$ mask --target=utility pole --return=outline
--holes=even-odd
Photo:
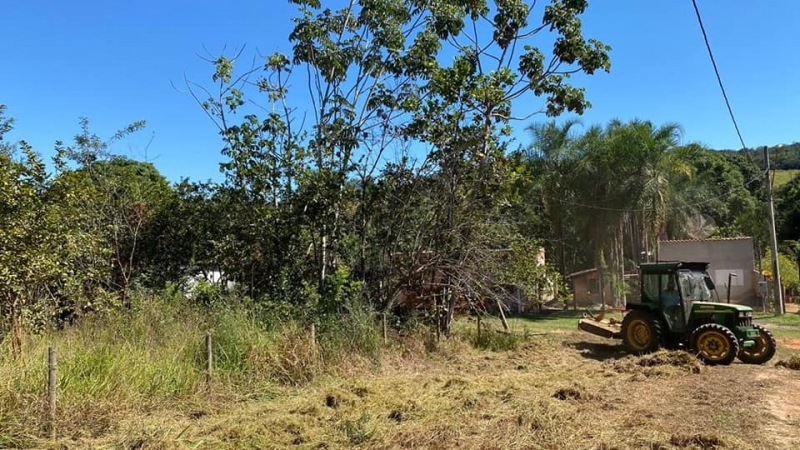
[[[765,163],[765,174],[767,194],[769,225],[771,244],[772,265],[774,284],[774,294],[776,301],[778,310],[778,314],[784,314],[785,310],[779,267],[777,242],[772,191],[771,169],[770,165],[769,150],[767,146],[764,147]]]

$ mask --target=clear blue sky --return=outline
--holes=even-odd
[[[25,139],[44,155],[50,155],[55,139],[69,140],[78,130],[78,117],[87,116],[102,137],[135,120],[147,120],[147,130],[114,149],[131,157],[151,160],[167,178],[219,179],[220,141],[215,127],[187,94],[174,90],[171,81],[181,87],[184,77],[206,83],[212,68],[198,57],[207,49],[213,54],[246,44],[248,51],[287,51],[294,6],[283,0],[194,0],[115,2],[95,0],[5,0],[0,5],[0,41],[5,45],[0,57],[0,101],[18,121],[10,139]],[[670,121],[682,124],[687,141],[699,141],[713,148],[740,148],[713,74],[690,0],[590,0],[589,11],[582,17],[586,34],[612,46],[612,73],[579,78],[594,106],[581,118],[585,124],[602,123],[612,119],[646,118],[658,124]],[[793,0],[754,2],[750,0],[698,0],[707,31],[746,144],[750,147],[800,141],[797,119],[800,115],[800,63],[797,57],[800,40],[797,30],[800,2]],[[537,109],[542,103],[533,97],[517,108]],[[516,124],[521,130],[528,122]]]

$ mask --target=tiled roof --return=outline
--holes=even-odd
[[[748,236],[740,236],[738,237],[726,237],[720,238],[698,239],[692,239],[670,240],[662,240],[658,243],[670,243],[693,242],[703,242],[726,241],[730,241],[751,240],[752,238]]]
[[[565,277],[568,279],[577,276],[583,275],[589,273],[595,272],[599,269],[595,268],[591,268],[569,274]],[[638,274],[634,272],[627,272],[623,275],[626,277],[633,276],[638,276]]]
[[[566,276],[566,278],[570,278],[581,275],[597,271],[599,269],[595,268],[592,268],[588,269],[572,273]]]

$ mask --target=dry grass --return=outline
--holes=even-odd
[[[292,448],[481,448],[763,448],[767,437],[754,434],[760,419],[749,414],[756,403],[759,388],[743,393],[730,387],[739,383],[737,375],[687,369],[685,365],[653,364],[652,359],[627,359],[620,366],[610,361],[587,360],[560,342],[550,340],[526,344],[516,352],[493,354],[470,349],[461,342],[446,342],[426,357],[395,359],[387,356],[381,373],[319,379],[302,389],[282,389],[272,401],[254,400],[229,403],[226,407],[174,408],[148,416],[123,418],[115,434],[74,443],[80,446],[130,446],[142,448]],[[621,376],[615,369],[629,364],[645,372],[652,368],[671,369],[643,379]],[[656,361],[685,361],[685,357],[662,357]]]
[[[210,448],[281,448],[334,449],[342,448],[533,449],[744,449],[783,448],[763,430],[771,415],[762,399],[780,390],[783,376],[794,373],[761,366],[704,367],[687,352],[661,352],[641,358],[624,355],[615,344],[576,332],[573,327],[543,336],[516,337],[512,349],[486,348],[466,331],[436,344],[429,333],[394,337],[376,364],[368,358],[356,357],[312,370],[313,376],[303,378],[307,370],[290,358],[254,361],[251,368],[288,380],[305,379],[305,383],[238,384],[236,389],[222,387],[209,401],[201,392],[139,407],[125,403],[91,416],[76,416],[62,409],[61,440],[52,447],[156,449]],[[38,447],[50,446],[32,422],[22,444]],[[305,336],[286,339],[280,351],[301,356]],[[782,350],[781,358],[795,355]],[[93,424],[105,420],[105,428]],[[760,377],[771,372],[781,376]],[[799,433],[790,427],[785,433]]]
[[[800,357],[794,356],[786,360],[780,360],[774,365],[777,367],[784,367],[793,370],[800,370]]]

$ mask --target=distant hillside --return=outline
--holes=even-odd
[[[800,175],[800,170],[796,169],[791,169],[789,170],[776,170],[774,177],[774,187],[777,188],[782,186],[786,184],[799,175]]]
[[[800,170],[800,142],[795,142],[791,144],[769,147],[771,164],[772,168],[778,170]],[[731,153],[742,153],[750,155],[756,160],[759,165],[763,167],[764,161],[764,153],[762,147],[757,149],[733,150],[721,150],[722,152]]]

